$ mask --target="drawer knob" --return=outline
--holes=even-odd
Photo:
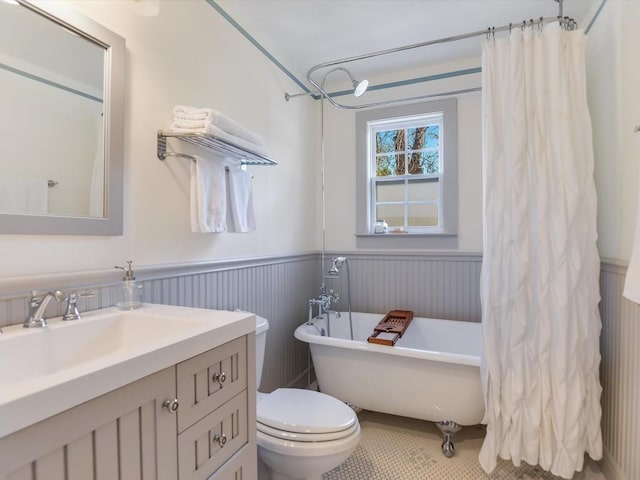
[[[227,441],[227,439],[226,434],[222,434],[216,433],[213,438],[213,442],[216,443],[222,448],[224,447]]]
[[[168,399],[163,402],[163,407],[167,408],[170,414],[171,413],[175,413],[178,409],[179,405],[178,399],[174,397],[173,401]]]
[[[219,373],[215,372],[212,376],[212,380],[213,382],[217,382],[219,384],[221,388],[223,387],[223,383],[225,382],[227,377],[225,372]]]

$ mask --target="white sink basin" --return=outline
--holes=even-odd
[[[113,308],[84,313],[80,320],[64,322],[59,319],[48,320],[48,327],[25,329],[20,325],[4,328],[0,340],[0,438],[10,433],[160,370],[178,363],[255,330],[255,321],[252,314],[159,305],[145,304],[141,309],[130,311],[119,311]]]
[[[50,321],[48,327],[42,328],[23,329],[3,335],[0,341],[0,384],[24,382],[33,378],[48,375],[115,354],[131,354],[168,337],[174,337],[191,329],[203,326],[201,321],[184,318],[155,316],[139,311],[120,312],[114,309],[94,315],[86,314],[81,320],[72,322]]]

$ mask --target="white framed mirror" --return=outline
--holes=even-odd
[[[124,58],[126,40],[61,2],[27,0],[0,0],[0,92],[0,180],[0,234],[49,234],[122,235],[123,189]]]

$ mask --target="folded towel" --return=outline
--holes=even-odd
[[[228,172],[228,190],[230,215],[233,225],[232,231],[242,233],[253,231],[256,227],[253,205],[252,192],[251,175],[237,165],[235,166],[230,166]]]
[[[260,147],[265,145],[264,139],[232,119],[220,112],[209,108],[198,108],[179,105],[173,108],[173,120],[179,128],[204,128],[208,124],[218,127],[232,135],[242,138]],[[184,122],[195,122],[195,125],[180,125]],[[197,122],[204,122],[198,125]]]
[[[255,144],[237,136],[231,134],[218,127],[208,124],[204,127],[198,128],[184,128],[175,123],[171,123],[171,130],[175,132],[180,132],[203,133],[210,134],[226,142],[239,147],[250,152],[256,153],[260,155],[267,156],[267,153],[265,148]]]
[[[191,228],[193,232],[223,232],[227,231],[226,218],[226,188],[224,163],[216,159],[196,157],[195,161],[191,162],[191,193],[190,197],[191,213]]]
[[[0,213],[21,214],[35,214],[42,215],[48,213],[48,184],[46,179],[33,178],[29,177],[7,176],[0,176]]]

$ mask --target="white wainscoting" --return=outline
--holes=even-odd
[[[602,261],[600,282],[602,296],[600,307],[603,326],[601,341],[601,371],[603,418],[603,439],[605,450],[605,457],[603,463],[603,470],[609,480],[640,480],[640,306],[622,297],[626,267],[618,264]]]

